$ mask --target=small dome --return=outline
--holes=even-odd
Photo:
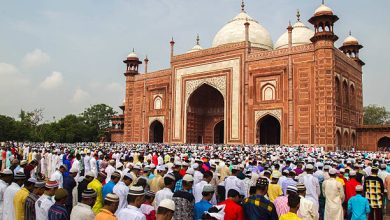
[[[322,4],[316,9],[314,14],[333,14],[333,10],[329,7],[323,4]]]
[[[199,45],[197,45],[199,44],[195,45],[192,49],[187,52],[188,53],[199,51],[204,49]]]
[[[226,44],[233,43],[241,42],[245,41],[245,26],[244,24],[248,21],[250,25],[249,28],[249,40],[251,43],[252,47],[256,47],[261,48],[267,50],[273,50],[273,43],[270,35],[268,31],[257,21],[250,17],[245,11],[242,11],[223,27],[217,33],[214,38],[212,46],[215,47]]]
[[[138,60],[138,55],[134,52],[134,48],[133,51],[128,54],[127,58],[137,58]]]
[[[314,31],[313,31],[306,26],[305,25],[305,24],[300,21],[298,21],[293,25],[292,36],[292,45],[295,46],[301,45],[310,44],[312,43],[310,39],[314,36]],[[274,48],[276,49],[287,48],[288,46],[288,31],[286,31],[276,42]]]
[[[343,44],[358,44],[358,40],[354,37],[350,35],[343,41]]]

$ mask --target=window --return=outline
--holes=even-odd
[[[161,97],[157,96],[154,100],[154,109],[157,110],[162,109],[162,101]]]
[[[275,100],[275,89],[273,85],[268,84],[264,86],[263,85],[262,94],[262,100],[265,101]]]

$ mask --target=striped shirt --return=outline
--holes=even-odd
[[[65,206],[66,205],[55,203],[49,210],[48,215],[48,219],[51,220],[69,220],[70,218]]]
[[[34,220],[36,219],[35,204],[36,202],[39,198],[39,196],[33,193],[30,193],[26,200],[24,210],[24,219],[29,220]]]

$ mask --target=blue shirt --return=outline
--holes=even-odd
[[[107,194],[112,193],[113,193],[113,189],[115,185],[115,184],[111,179],[108,183],[103,186],[102,192],[103,200],[106,198]]]
[[[350,198],[348,202],[348,214],[351,215],[351,220],[366,220],[366,215],[370,213],[370,208],[369,204],[368,199],[359,194],[357,194],[357,195]]]
[[[265,196],[259,195],[253,195],[243,200],[243,208],[245,216],[245,220],[256,220],[261,219],[274,220],[278,220],[278,216],[274,204],[264,197]]]
[[[195,220],[201,220],[204,213],[206,211],[213,206],[209,201],[205,200],[202,199],[202,200],[195,204],[194,211],[195,216]]]

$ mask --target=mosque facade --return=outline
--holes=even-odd
[[[297,22],[288,26],[286,31],[274,44],[268,31],[261,24],[246,13],[243,5],[240,13],[221,28],[214,38],[211,48],[201,48],[198,38],[195,46],[185,54],[174,54],[175,41],[171,41],[170,68],[153,72],[147,72],[148,58],[144,58],[145,73],[139,73],[138,68],[143,61],[132,51],[124,61],[126,68],[125,72],[126,86],[125,99],[121,107],[123,114],[112,117],[111,142],[160,143],[246,144],[315,145],[324,146],[327,150],[344,149],[359,145],[359,141],[368,145],[370,141],[363,136],[367,133],[363,125],[362,67],[364,63],[359,57],[359,51],[363,46],[351,35],[344,40],[342,47],[336,48],[335,43],[338,39],[334,27],[339,18],[328,6],[322,4],[308,21],[310,25],[306,26],[297,13]]]

